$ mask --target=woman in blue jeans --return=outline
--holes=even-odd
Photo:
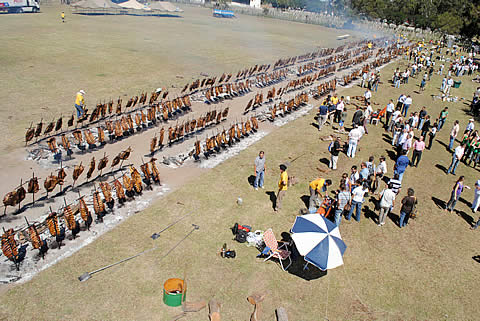
[[[402,207],[400,213],[400,220],[399,224],[400,228],[401,228],[407,225],[409,218],[417,203],[417,199],[414,195],[414,190],[410,187],[407,192],[407,196],[404,197],[401,202],[402,203]]]
[[[451,212],[454,210],[456,203],[458,200],[464,188],[470,189],[470,187],[466,186],[464,186],[464,176],[460,176],[453,187],[450,198],[446,206],[445,211],[447,211],[447,210]]]
[[[365,182],[363,184],[353,189],[352,194],[352,204],[350,210],[346,219],[349,221],[353,213],[354,209],[356,209],[356,221],[360,221],[362,205],[364,201],[364,196],[368,191],[368,186]]]

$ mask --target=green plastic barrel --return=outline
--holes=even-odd
[[[462,82],[460,81],[454,81],[454,86],[452,87],[456,88],[459,88]]]
[[[180,306],[185,299],[186,295],[186,289],[184,280],[176,278],[172,278],[165,281],[163,291],[163,302],[168,306],[175,307]]]

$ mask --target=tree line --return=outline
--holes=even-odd
[[[406,23],[411,26],[421,28],[428,28],[449,34],[460,35],[469,38],[473,38],[480,35],[480,0],[368,0],[265,0],[261,2],[271,3],[273,7],[280,8],[287,8],[304,9],[308,11],[319,12],[326,12],[344,16],[354,19],[359,19],[367,18],[384,22],[399,24]]]

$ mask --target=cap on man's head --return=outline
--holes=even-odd
[[[288,168],[283,164],[281,164],[280,167],[281,170],[284,171]]]
[[[78,91],[82,94],[85,94],[85,91],[83,90]]]
[[[468,120],[471,122],[473,122],[475,120],[472,118]]]

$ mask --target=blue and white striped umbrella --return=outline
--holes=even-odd
[[[294,224],[291,230],[293,239],[300,255],[304,256],[305,260],[323,270],[332,269],[343,264],[343,255],[346,249],[346,246],[341,237],[338,227],[329,220],[318,214],[309,214],[301,216],[297,216]]]

